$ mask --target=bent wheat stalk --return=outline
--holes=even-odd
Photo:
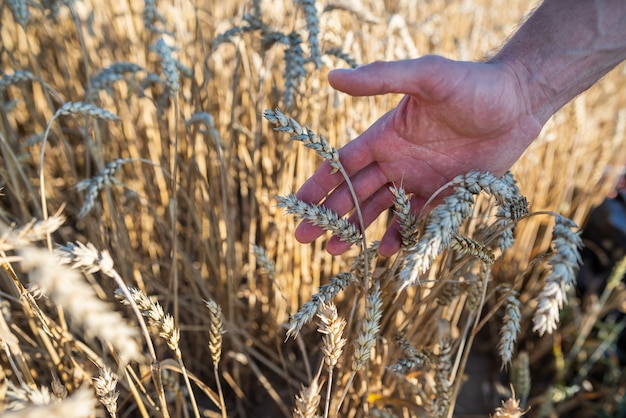
[[[45,190],[45,177],[43,168],[45,156],[45,152],[47,140],[53,122],[60,116],[75,115],[79,115],[90,116],[109,121],[119,121],[118,116],[102,108],[89,104],[81,102],[65,102],[54,114],[48,123],[45,130],[42,141],[39,168],[39,174],[41,201],[43,217],[44,220],[48,218],[47,202]],[[47,242],[49,251],[52,251],[52,244],[51,235],[48,235]]]
[[[276,108],[274,111],[267,109],[264,113],[264,117],[269,121],[279,126],[275,130],[292,134],[291,139],[302,142],[305,146],[312,149],[329,162],[334,172],[340,171],[348,187],[355,206],[355,210],[357,214],[362,237],[361,242],[361,251],[366,254],[367,243],[364,220],[358,198],[351,180],[339,158],[339,154],[336,148],[332,147],[324,137],[316,135],[311,129],[305,126],[304,128],[294,119],[286,116],[280,109]],[[365,289],[369,289],[370,281],[369,263],[366,263],[366,274]]]

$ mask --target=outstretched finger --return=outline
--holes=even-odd
[[[371,96],[391,93],[410,94],[416,94],[428,99],[433,89],[441,80],[442,66],[447,65],[451,62],[445,58],[434,56],[426,56],[416,59],[385,62],[380,61],[358,67],[354,69],[339,69],[333,70],[328,74],[328,79],[333,88],[354,96]]]

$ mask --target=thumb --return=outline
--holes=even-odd
[[[405,94],[411,94],[423,96],[429,96],[442,76],[441,71],[443,66],[451,62],[447,59],[435,56],[425,56],[417,59],[384,62],[380,61],[352,69],[338,69],[330,71],[327,78],[332,87],[353,96],[368,96],[392,93]]]

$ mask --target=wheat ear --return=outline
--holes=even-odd
[[[290,321],[288,330],[286,334],[288,339],[290,337],[296,338],[303,326],[314,318],[323,304],[328,303],[341,291],[345,289],[356,280],[352,273],[339,273],[337,276],[331,279],[328,284],[321,286],[316,294],[312,296],[311,300],[305,303],[296,314],[294,314]]]
[[[65,265],[69,265],[75,269],[79,269],[87,273],[94,273],[100,271],[107,276],[113,278],[119,288],[115,293],[125,294],[139,322],[140,327],[146,341],[149,353],[153,363],[157,361],[156,354],[149,333],[142,315],[137,305],[130,296],[130,292],[124,281],[114,267],[114,262],[107,250],[100,251],[91,243],[83,244],[85,243],[77,242],[59,246],[54,250],[60,264]]]
[[[299,34],[295,32],[291,32],[287,37],[288,42],[288,46],[284,53],[285,67],[284,77],[285,81],[283,100],[285,108],[289,110],[293,109],[295,102],[295,95],[298,86],[306,74],[304,53],[301,46],[302,40]]]
[[[53,379],[50,386],[53,394],[58,400],[62,400],[66,398],[67,398],[68,394],[67,388],[65,386],[57,377],[53,377]]]
[[[324,54],[336,57],[342,60],[347,63],[349,67],[353,68],[357,68],[359,64],[357,62],[354,58],[347,53],[346,53],[339,48],[330,48],[326,50],[325,50]]]
[[[321,68],[322,64],[321,56],[321,52],[319,40],[319,34],[320,30],[318,13],[315,4],[315,0],[299,0],[304,13],[307,29],[309,34],[307,40],[310,52],[310,60],[314,63],[316,68]]]
[[[146,70],[143,67],[133,63],[127,62],[117,62],[103,69],[91,78],[91,92],[93,96],[100,90],[106,89],[115,82],[126,78],[126,73],[135,73]]]
[[[552,234],[552,245],[555,251],[548,262],[551,271],[544,279],[544,286],[537,299],[538,304],[533,319],[533,331],[539,334],[550,333],[555,330],[559,321],[559,312],[567,299],[567,291],[575,284],[576,276],[581,260],[579,250],[583,245],[578,233],[571,230],[577,227],[575,223],[567,218],[557,214]]]
[[[216,382],[220,399],[220,407],[223,418],[227,418],[227,412],[221,384],[219,376],[219,364],[222,352],[222,335],[225,333],[223,323],[223,318],[221,308],[214,300],[210,299],[204,302],[208,310],[210,323],[209,328],[209,348],[213,362],[214,377]]]
[[[499,407],[497,407],[493,415],[490,415],[490,418],[520,418],[525,415],[526,415],[529,409],[523,410],[520,407],[520,401],[515,398],[515,394],[513,391],[511,398],[505,401],[502,401],[502,405]]]
[[[420,276],[428,270],[437,256],[446,248],[459,229],[463,221],[471,214],[474,201],[473,193],[465,187],[456,187],[453,194],[445,198],[444,203],[436,207],[428,216],[423,234],[413,248],[409,249],[404,266],[400,272],[401,288],[417,284]]]
[[[138,288],[129,288],[131,299],[135,302],[143,316],[147,317],[149,322],[159,330],[159,334],[165,341],[168,346],[173,352],[180,367],[189,393],[189,397],[195,416],[199,418],[200,415],[197,404],[182,357],[182,353],[179,346],[180,336],[180,330],[175,324],[174,317],[168,313],[164,313],[162,306],[157,302],[152,302],[148,296]],[[118,290],[116,293],[122,303],[127,304],[131,303],[127,296]]]
[[[394,213],[400,226],[401,244],[401,248],[405,250],[416,244],[419,233],[418,227],[419,225],[417,217],[411,208],[410,197],[403,188],[394,186],[389,188],[394,198]]]
[[[436,358],[435,365],[435,375],[436,395],[432,404],[433,417],[446,417],[451,406],[452,387],[451,376],[451,371],[452,365],[451,358],[452,346],[450,342],[446,340],[440,342],[439,347],[440,352]]]
[[[120,183],[114,176],[121,166],[132,160],[118,158],[107,163],[105,167],[97,172],[96,175],[91,178],[82,180],[76,184],[76,189],[80,191],[87,190],[84,203],[78,215],[79,217],[83,217],[89,213],[94,207],[97,196],[104,187]]]
[[[521,405],[525,405],[530,393],[531,385],[531,379],[529,363],[529,356],[527,352],[520,352],[513,362],[511,370],[510,381],[514,391],[520,395]]]
[[[355,346],[352,364],[352,371],[339,401],[336,407],[336,412],[335,416],[338,416],[342,404],[345,399],[355,377],[357,372],[363,368],[369,361],[371,356],[371,351],[375,345],[376,339],[380,329],[380,322],[382,315],[382,294],[380,288],[379,282],[375,281],[368,293],[365,303],[365,313],[361,328],[354,345]]]
[[[360,244],[362,241],[362,235],[358,228],[349,222],[344,218],[340,217],[333,211],[322,206],[318,205],[305,203],[297,198],[294,193],[286,196],[277,196],[278,206],[285,210],[289,214],[295,215],[296,219],[308,221],[310,223],[334,234],[342,241],[352,244]]]
[[[323,342],[321,350],[324,355],[324,361],[328,368],[328,376],[327,389],[324,418],[328,417],[333,379],[333,373],[336,365],[342,353],[347,340],[343,336],[343,331],[346,325],[346,320],[338,316],[336,305],[331,302],[327,304],[322,302],[318,312],[318,316],[320,320],[318,331],[323,334]]]
[[[117,414],[117,401],[120,393],[116,390],[118,378],[113,372],[105,366],[101,366],[100,369],[100,375],[93,379],[93,385],[98,399],[107,410],[112,418],[116,418]]]
[[[180,82],[177,64],[172,56],[173,48],[166,44],[163,38],[159,38],[156,43],[152,46],[152,50],[157,53],[161,60],[163,74],[165,75],[166,80],[166,84],[169,89],[171,95],[175,95],[180,89]]]
[[[30,13],[28,8],[28,4],[26,0],[8,0],[7,2],[10,9],[16,22],[26,31],[26,26],[28,25],[30,17]]]
[[[29,405],[23,409],[10,412],[3,413],[3,418],[29,418],[52,417],[77,418],[87,418],[93,416],[96,401],[89,389],[81,388],[74,393],[63,400],[43,405]]]
[[[23,247],[38,241],[45,240],[48,235],[58,230],[65,221],[65,217],[61,215],[51,215],[47,220],[33,220],[24,225],[19,227],[13,226],[5,228],[0,223],[0,251],[8,251]]]
[[[296,418],[315,418],[319,417],[317,414],[321,397],[319,394],[320,390],[319,384],[317,378],[307,387],[303,386],[302,387],[298,395],[296,395],[296,403],[293,415]]]
[[[145,29],[152,32],[159,33],[165,32],[163,31],[165,30],[155,27],[154,23],[157,22],[164,24],[166,23],[166,18],[160,14],[156,6],[156,0],[144,0],[144,8],[142,13],[142,17]]]
[[[164,418],[168,418],[169,414],[163,390],[162,389],[160,365],[157,359],[155,350],[146,325],[137,303],[132,298],[130,290],[121,277],[114,268],[112,259],[107,251],[98,251],[93,244],[71,243],[57,248],[56,254],[62,264],[70,264],[77,268],[90,272],[101,271],[108,276],[113,278],[119,287],[116,291],[116,296],[124,298],[131,307],[136,316],[142,332],[145,338],[151,360],[152,378],[158,393],[161,408]]]
[[[16,71],[11,74],[7,74],[0,78],[0,93],[4,92],[9,86],[22,82],[35,80],[37,78],[29,71]]]
[[[510,289],[505,301],[504,306],[505,313],[503,319],[503,324],[500,333],[500,340],[498,346],[498,351],[502,361],[502,367],[505,368],[511,363],[515,345],[521,326],[521,304],[519,300],[519,296],[517,292]]]
[[[99,338],[112,346],[118,355],[121,364],[125,364],[132,360],[139,360],[143,357],[137,340],[137,330],[126,322],[118,312],[111,310],[111,306],[98,298],[93,290],[75,270],[64,268],[59,262],[58,258],[51,253],[47,251],[30,247],[26,247],[19,250],[23,267],[29,274],[31,281],[39,286],[58,305],[68,312],[75,324],[81,326],[87,338]]]

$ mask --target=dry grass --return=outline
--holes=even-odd
[[[280,133],[263,116],[266,109],[283,108],[293,133],[325,158],[395,104],[397,97],[351,98],[333,91],[325,81],[328,68],[435,53],[458,59],[482,59],[496,51],[531,6],[521,1],[483,0],[466,1],[260,2],[117,2],[7,2],[0,7],[0,236],[1,342],[0,411],[19,417],[70,410],[78,416],[318,416],[448,416],[456,405],[456,415],[520,416],[530,406],[527,416],[611,416],[624,406],[624,378],[612,353],[622,323],[612,327],[605,318],[625,295],[618,276],[598,299],[585,304],[571,293],[553,334],[540,337],[532,329],[550,331],[555,323],[538,321],[535,313],[542,290],[552,319],[565,294],[544,290],[544,282],[573,281],[575,255],[562,251],[578,244],[568,221],[545,211],[553,211],[581,225],[592,207],[611,191],[625,158],[626,94],[620,86],[625,68],[620,67],[557,114],[512,171],[520,183],[476,173],[451,185],[458,188],[443,207],[424,219],[411,216],[404,191],[395,188],[396,210],[405,224],[403,252],[391,260],[376,257],[376,243],[387,221],[382,218],[348,255],[334,258],[325,252],[323,239],[307,247],[294,242],[295,221],[279,205],[302,217],[333,217],[319,208],[306,208],[290,196],[318,166],[321,157]],[[479,398],[462,392],[465,376],[480,378],[486,388]],[[346,325],[340,332],[329,323],[323,339],[312,322],[318,315]],[[471,367],[485,354],[492,360],[477,377]],[[524,213],[522,194],[530,203],[530,216]],[[130,305],[115,300],[116,289]],[[502,196],[493,183],[511,192]],[[463,216],[464,223],[446,223]]]

